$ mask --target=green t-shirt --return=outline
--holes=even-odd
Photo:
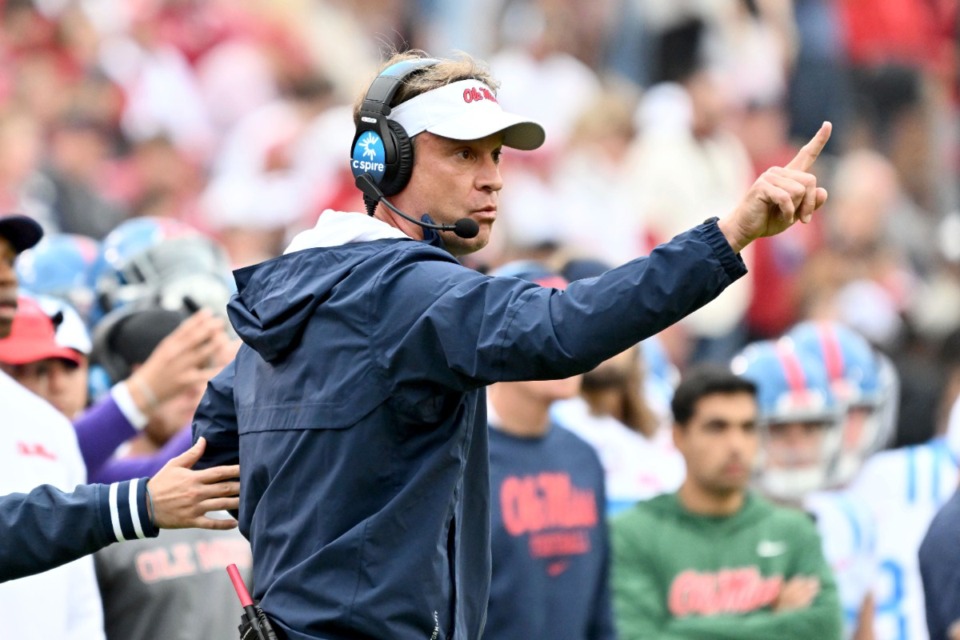
[[[616,617],[620,640],[833,640],[842,637],[841,609],[834,579],[823,556],[820,538],[810,517],[802,511],[777,507],[749,493],[737,514],[721,517],[697,515],[684,509],[675,493],[642,502],[613,520],[611,527],[612,545],[612,576]],[[796,576],[820,578],[820,592],[808,608],[775,613],[772,608],[784,582]]]

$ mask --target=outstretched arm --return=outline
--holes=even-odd
[[[94,552],[114,542],[156,536],[161,528],[187,528],[228,529],[236,526],[236,521],[209,519],[204,514],[209,511],[237,508],[240,483],[228,480],[239,476],[239,468],[234,466],[195,471],[190,469],[203,453],[205,442],[201,440],[188,451],[172,460],[151,479],[140,478],[108,485],[80,485],[70,494],[44,484],[27,494],[11,494],[0,497],[0,582],[19,578],[48,570]]]

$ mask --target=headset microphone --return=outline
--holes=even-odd
[[[356,177],[355,184],[365,197],[375,201],[381,202],[393,212],[405,219],[424,228],[440,231],[451,231],[459,237],[466,239],[476,237],[479,232],[479,224],[474,220],[467,217],[459,219],[453,224],[435,224],[418,220],[401,211],[390,203],[368,173],[363,173]]]

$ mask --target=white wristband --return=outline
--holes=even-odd
[[[111,395],[121,412],[134,428],[139,431],[144,429],[149,420],[148,416],[140,411],[133,399],[126,381],[114,385],[111,389]]]

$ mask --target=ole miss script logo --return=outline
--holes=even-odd
[[[499,494],[504,528],[509,535],[517,537],[527,534],[530,554],[535,558],[550,558],[562,560],[567,556],[581,555],[590,551],[591,547],[589,533],[598,525],[598,511],[596,497],[592,490],[579,488],[573,485],[569,474],[564,472],[544,472],[536,475],[506,477],[500,486]],[[558,575],[567,567],[565,562],[555,562],[547,566],[548,575]]]
[[[497,99],[492,92],[486,87],[470,87],[463,91],[463,100],[467,103],[477,102],[486,100],[498,103]]]
[[[674,617],[697,615],[739,614],[757,610],[770,605],[777,599],[784,580],[781,576],[764,577],[755,565],[712,572],[685,571],[676,576],[671,585],[668,598],[668,607]]]

